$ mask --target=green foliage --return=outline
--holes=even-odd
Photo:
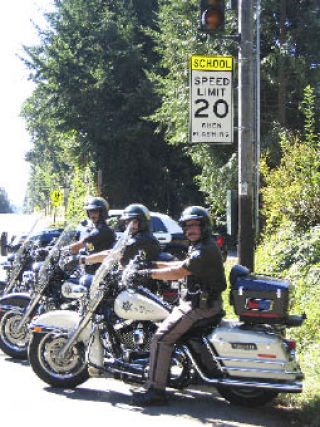
[[[303,119],[298,107],[303,97],[304,88],[309,84],[316,87],[319,81],[320,68],[314,65],[320,63],[320,54],[318,46],[320,35],[320,10],[318,6],[318,0],[267,0],[262,0],[261,7],[261,128],[263,137],[270,132],[272,122],[277,121],[281,126],[291,129],[303,129]]]
[[[226,262],[224,264],[225,271],[227,282],[227,289],[223,292],[222,296],[223,300],[223,308],[226,312],[226,318],[231,319],[236,319],[237,317],[234,311],[234,309],[232,305],[230,305],[229,299],[230,293],[230,283],[229,278],[230,272],[232,268],[236,263],[236,259],[235,258],[231,260],[227,258]]]
[[[203,145],[189,147],[184,144],[188,141],[189,111],[189,83],[188,79],[189,59],[192,54],[231,54],[236,55],[236,45],[225,39],[215,39],[198,32],[198,7],[200,3],[196,0],[187,1],[159,0],[158,30],[151,33],[153,37],[160,60],[159,66],[150,72],[149,76],[161,98],[161,105],[150,118],[158,124],[158,131],[163,131],[167,142],[171,145],[182,146],[184,151],[189,155],[195,165],[199,167],[200,173],[195,177],[200,190],[205,194],[205,202],[209,206],[218,222],[224,221],[226,206],[226,190],[236,188],[237,182],[234,178],[236,174],[236,166],[232,156],[235,147],[220,148]],[[236,31],[236,18],[234,12],[228,11],[226,15],[227,23],[226,30],[229,34]]]
[[[185,147],[188,137],[188,62],[191,54],[230,54],[237,57],[237,44],[230,39],[218,39],[198,32],[199,1],[149,0],[135,0],[128,2],[121,0],[55,0],[55,10],[47,15],[49,29],[41,32],[40,46],[25,47],[25,62],[30,70],[30,77],[36,84],[36,90],[26,103],[23,113],[35,145],[27,157],[35,171],[29,187],[30,204],[43,205],[47,199],[47,187],[68,187],[74,165],[90,164],[93,172],[102,171],[104,192],[114,207],[121,207],[133,201],[145,202],[149,207],[176,213],[187,203],[202,203],[202,197],[196,190],[194,178],[219,222],[224,221],[225,203],[225,189],[236,189],[236,168],[232,159],[235,148]],[[304,89],[308,82],[316,85],[319,80],[319,12],[316,0],[271,0],[262,2],[261,31],[261,73],[262,77],[261,108],[262,142],[272,150],[271,156],[276,157],[280,148],[272,136],[272,127],[275,120],[290,129],[302,129],[302,112],[297,109]],[[226,35],[237,34],[237,14],[228,10],[226,14]],[[37,181],[41,174],[39,168],[49,171],[43,192]],[[42,191],[41,196],[35,193],[36,189]],[[166,147],[164,139],[171,145]]]
[[[288,279],[293,285],[293,291],[290,314],[297,314],[306,313],[307,318],[301,328],[288,329],[288,336],[297,340],[297,347],[302,369],[305,374],[304,391],[301,395],[288,395],[284,401],[286,405],[290,404],[301,408],[301,425],[315,426],[319,424],[320,378],[320,262],[320,226],[315,226],[304,232],[300,230],[294,225],[290,224],[272,235],[266,237],[256,252],[256,271]]]
[[[88,166],[80,170],[79,167],[76,166],[74,170],[73,178],[71,182],[70,189],[68,197],[68,203],[65,216],[68,221],[77,217],[77,220],[85,219],[87,217],[85,209],[83,209],[86,197],[95,195],[96,191],[94,186],[93,177],[90,170]]]
[[[106,194],[112,206],[120,208],[132,202],[143,202],[151,208],[166,210],[186,198],[199,198],[193,181],[194,167],[185,157],[165,144],[161,133],[155,134],[155,125],[143,118],[152,113],[159,103],[159,99],[146,75],[156,60],[156,55],[152,50],[152,41],[142,30],[143,25],[154,26],[154,1],[137,1],[109,0],[102,2],[98,0],[55,0],[55,11],[47,15],[49,29],[41,33],[41,46],[25,47],[25,62],[31,70],[31,77],[37,86],[32,96],[27,100],[23,113],[33,137],[34,147],[27,159],[35,166],[43,168],[43,154],[45,154],[45,168],[56,181],[63,179],[65,188],[70,185],[68,178],[72,173],[74,166],[90,165],[92,174],[102,170],[102,192]],[[56,161],[63,167],[64,177],[59,174]],[[181,177],[176,172],[177,166],[181,171]]]
[[[202,168],[201,175],[196,176],[195,178],[202,192],[206,195],[205,200],[213,214],[214,218],[214,223],[217,225],[226,224],[226,210],[227,190],[237,188],[238,174],[238,159],[235,152],[225,164],[225,155],[217,156],[218,149],[214,153],[203,147],[199,147],[198,149],[193,150],[192,157],[193,162]]]
[[[314,90],[308,86],[305,90],[305,96],[302,104],[305,117],[305,130],[303,136],[283,131],[280,136],[281,157],[280,164],[273,169],[268,168],[266,158],[261,162],[261,169],[265,183],[262,193],[264,202],[264,208],[263,212],[266,218],[266,227],[268,232],[275,230],[287,221],[295,223],[298,228],[306,229],[320,222],[320,212],[318,207],[320,202],[320,151],[319,146],[320,134],[316,132],[316,125],[320,116],[320,110],[315,104]]]

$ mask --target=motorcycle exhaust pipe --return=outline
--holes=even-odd
[[[226,387],[239,388],[246,388],[251,389],[255,388],[260,389],[272,391],[276,391],[286,393],[301,393],[303,390],[302,383],[297,381],[293,383],[289,384],[277,383],[267,383],[252,381],[246,381],[227,379],[219,379],[217,382],[218,384]]]

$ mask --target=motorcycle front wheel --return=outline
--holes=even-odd
[[[28,352],[29,362],[33,370],[39,378],[51,386],[61,388],[73,388],[85,382],[89,377],[85,356],[85,349],[81,344],[77,343],[63,356],[59,354],[61,350],[67,341],[67,337],[63,335],[43,334],[35,333],[32,337],[29,345]]]
[[[272,400],[276,397],[278,393],[273,391],[254,389],[231,387],[217,386],[218,391],[220,395],[233,404],[238,405],[249,407],[255,407],[264,405]]]
[[[29,332],[25,324],[19,331],[18,326],[23,316],[23,313],[13,311],[9,311],[1,317],[0,324],[0,347],[3,352],[8,355],[14,358],[19,359],[27,359],[27,348],[30,336]]]

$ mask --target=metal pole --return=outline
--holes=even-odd
[[[260,38],[260,21],[261,7],[260,0],[257,0],[256,3],[256,80],[255,84],[256,92],[256,130],[255,134],[256,138],[256,162],[255,203],[255,238],[257,243],[259,236],[260,229],[259,224],[259,200],[260,178],[259,164],[260,156],[260,97]]]
[[[102,192],[101,193],[102,181],[102,170],[100,169],[98,170],[97,179],[97,192],[99,197],[101,196]]]
[[[254,217],[253,213],[254,209],[254,116],[253,46],[253,5],[252,0],[238,0],[239,9],[239,32],[241,39],[238,57],[239,61],[239,112],[238,116],[239,138],[239,177],[238,181],[239,203],[239,263],[253,270],[254,264]]]

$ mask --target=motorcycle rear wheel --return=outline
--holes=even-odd
[[[22,360],[27,359],[27,348],[30,336],[26,325],[23,326],[20,331],[17,331],[17,327],[19,323],[23,316],[23,313],[20,313],[12,311],[9,311],[1,317],[0,324],[0,347],[3,352],[8,355],[14,358]]]
[[[51,386],[59,388],[73,388],[85,382],[89,377],[85,356],[85,349],[79,344],[75,344],[64,357],[59,355],[60,350],[68,339],[64,335],[42,334],[37,333],[32,335],[28,350],[29,361],[32,368],[38,377]]]
[[[253,407],[262,406],[271,401],[276,397],[278,393],[273,391],[265,390],[253,389],[233,387],[226,387],[219,385],[217,389],[221,396],[228,400],[232,404],[244,406],[249,407]]]

